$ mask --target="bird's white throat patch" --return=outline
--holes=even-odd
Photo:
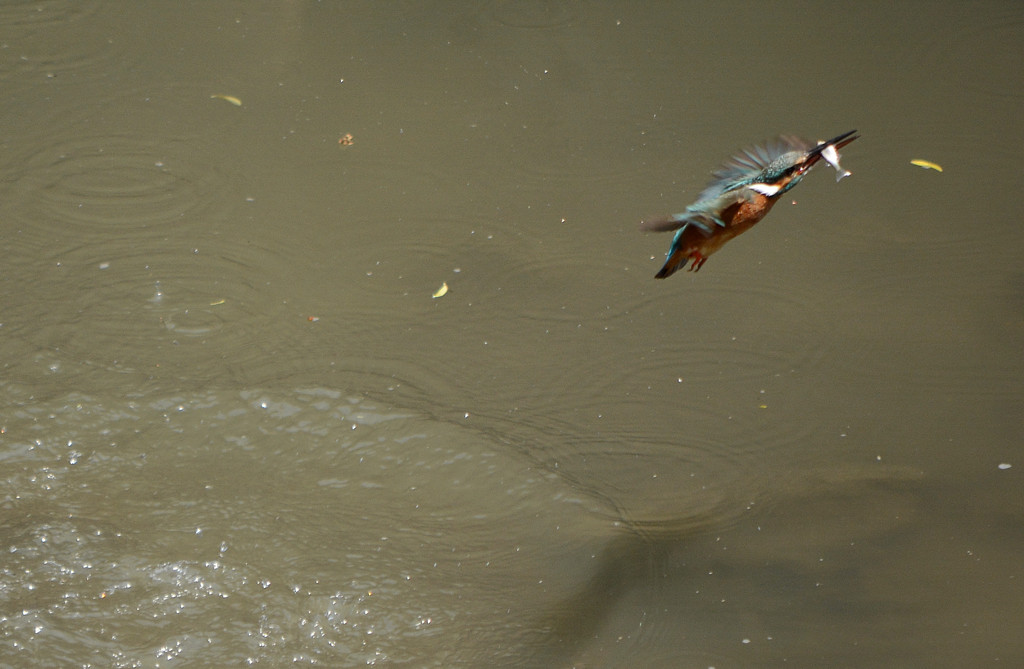
[[[775,195],[780,190],[780,186],[762,183],[754,183],[747,186],[751,189],[768,197]]]

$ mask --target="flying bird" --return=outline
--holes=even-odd
[[[677,230],[665,262],[655,278],[665,278],[684,267],[692,260],[689,271],[698,271],[710,256],[731,239],[748,230],[765,217],[781,196],[798,184],[803,176],[822,158],[837,171],[837,181],[850,174],[840,166],[838,150],[858,138],[854,130],[814,145],[797,137],[781,136],[761,146],[749,148],[737,154],[712,173],[713,179],[693,203],[682,213],[641,222],[642,229],[653,231]]]

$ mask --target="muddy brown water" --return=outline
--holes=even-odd
[[[121,3],[51,0],[0,7],[3,130],[0,142],[0,482],[0,666],[167,666],[894,667],[1014,666],[1024,662],[1019,620],[1022,601],[1024,237],[1015,168],[1020,154],[1024,13],[1016,2],[961,6],[702,3],[410,2],[394,3]],[[815,170],[763,222],[712,257],[701,271],[654,281],[671,236],[639,233],[640,218],[685,208],[717,164],[739,148],[783,132],[818,140],[856,127],[862,137],[842,151],[853,176],[837,184],[827,168]],[[909,164],[916,158],[941,164],[942,173]]]

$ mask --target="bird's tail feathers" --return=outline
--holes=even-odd
[[[691,225],[699,229],[703,235],[710,236],[715,227],[725,227],[724,222],[713,216],[703,213],[689,211],[684,213],[661,217],[646,219],[639,224],[642,230],[658,232],[677,230],[686,226]]]
[[[643,220],[640,224],[640,228],[645,231],[660,232],[670,231],[678,229],[686,225],[687,221],[682,215],[677,214],[675,215],[657,217]]]
[[[685,261],[681,266],[679,263],[672,263],[667,261],[655,276],[655,278],[660,279],[666,278],[677,271],[683,265],[685,265]],[[690,260],[686,257],[686,261]]]

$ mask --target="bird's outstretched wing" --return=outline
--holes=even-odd
[[[641,230],[660,232],[675,230],[688,226],[692,226],[698,229],[706,236],[710,236],[715,227],[724,227],[724,222],[717,218],[704,212],[692,211],[688,211],[668,216],[646,219],[640,223]]]
[[[812,147],[809,143],[795,136],[780,136],[765,143],[747,148],[736,154],[712,172],[712,179],[698,197],[698,202],[717,198],[729,190],[751,183],[758,174],[772,167],[773,163],[793,152],[804,153]]]
[[[747,191],[742,189],[733,189],[720,192],[713,193],[707,198],[703,198],[691,205],[683,212],[667,216],[648,219],[641,222],[640,226],[642,230],[659,232],[679,229],[687,226],[691,226],[697,229],[705,236],[710,236],[716,228],[726,228],[726,223],[714,213],[721,212],[736,204],[749,200],[751,194]]]

